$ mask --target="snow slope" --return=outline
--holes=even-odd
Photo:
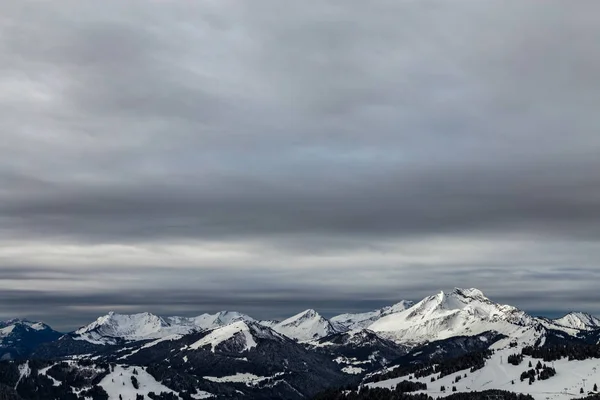
[[[215,314],[206,314],[206,313],[196,317],[167,317],[166,319],[171,325],[178,326],[187,327],[193,330],[203,330],[212,329],[230,324],[237,321],[254,321],[254,319],[247,315],[238,312],[226,311],[222,311]]]
[[[532,395],[536,400],[564,400],[582,397],[579,390],[583,387],[586,393],[592,389],[594,383],[600,383],[600,359],[593,359],[581,361],[570,361],[566,358],[551,363],[557,371],[557,375],[547,380],[536,381],[530,386],[528,380],[521,382],[519,378],[521,373],[527,370],[529,361],[534,365],[539,361],[526,356],[521,364],[517,366],[507,363],[507,357],[512,354],[520,353],[521,348],[506,348],[498,351],[486,362],[485,367],[472,373],[468,370],[460,371],[439,379],[432,383],[430,376],[412,380],[426,383],[429,388],[425,391],[421,391],[435,397],[444,397],[452,394],[452,387],[456,386],[458,392],[479,391],[497,389]],[[401,377],[379,382],[366,384],[367,386],[393,388],[400,382],[409,378]],[[457,376],[463,377],[459,382],[453,383]],[[442,385],[446,387],[446,392],[440,391]],[[463,378],[466,372],[467,377]]]
[[[516,338],[524,334],[530,340],[531,330],[539,326],[538,322],[524,312],[512,306],[496,304],[484,296],[482,292],[476,289],[462,289],[456,288],[450,293],[441,292],[433,296],[429,296],[406,310],[385,316],[373,323],[368,328],[387,338],[403,344],[416,345],[424,342],[444,339],[455,336],[473,336],[491,330]]]
[[[5,321],[0,321],[0,337],[4,337],[12,333],[15,328],[20,326],[34,331],[51,330],[49,326],[43,323],[39,322],[34,322],[22,319],[13,319]]]
[[[131,341],[150,339],[156,339],[177,333],[187,333],[189,330],[177,326],[173,327],[161,317],[148,313],[144,313],[125,315],[112,312],[104,316],[100,317],[92,323],[75,331],[74,336],[75,340],[83,340],[97,344],[113,344],[119,339]]]
[[[164,338],[176,335],[182,335],[194,332],[207,330],[227,325],[236,321],[254,321],[251,317],[240,313],[224,311],[214,314],[203,314],[197,317],[167,317],[163,318],[150,313],[143,313],[127,315],[112,312],[99,318],[94,322],[75,331],[73,335],[74,339],[86,341],[97,344],[115,344],[118,340],[133,341]]]
[[[332,317],[330,321],[334,328],[339,332],[352,330],[363,329],[374,323],[376,321],[385,316],[406,310],[414,305],[414,302],[403,300],[402,301],[391,306],[389,306],[373,311],[362,313],[347,313]]]
[[[124,399],[134,399],[138,393],[144,395],[144,399],[149,400],[148,393],[153,392],[157,394],[164,392],[171,393],[178,395],[177,393],[158,382],[142,367],[116,365],[113,372],[109,373],[99,384],[106,391],[109,396],[109,400],[119,400],[119,394]],[[212,397],[211,393],[201,392],[195,396],[200,399]],[[139,383],[139,389],[135,389],[132,382],[132,377],[135,377]],[[138,372],[134,375],[134,368]]]
[[[216,329],[203,338],[191,345],[189,348],[195,350],[210,345],[212,352],[215,352],[216,347],[223,342],[233,339],[237,339],[242,346],[240,352],[249,350],[257,345],[257,344],[247,324],[243,321],[239,321],[226,326],[225,327]]]
[[[597,318],[589,314],[580,312],[571,312],[563,317],[553,320],[556,324],[564,327],[577,329],[586,331],[591,330],[600,329],[600,319]]]
[[[331,323],[314,310],[309,309],[291,317],[272,326],[272,329],[290,338],[300,341],[307,341],[321,338],[336,332]]]
[[[259,376],[249,373],[237,373],[234,375],[222,377],[218,377],[204,376],[203,378],[210,381],[218,383],[243,383],[249,386],[254,386],[262,382],[266,381],[270,379],[275,379],[284,375],[284,372],[279,372],[272,376]]]
[[[260,339],[281,340],[285,340],[281,335],[267,327],[251,322],[241,321],[237,321],[223,327],[217,328],[202,338],[185,349],[190,350],[197,350],[209,346],[211,351],[214,352],[221,346],[230,351],[243,352],[247,351],[257,346]]]

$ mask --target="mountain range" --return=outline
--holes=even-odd
[[[600,342],[600,319],[576,311],[557,319],[535,317],[513,306],[498,304],[487,298],[479,289],[458,289],[429,296],[418,302],[404,301],[372,312],[340,315],[327,319],[311,308],[281,321],[260,321],[242,313],[227,311],[190,317],[163,317],[147,313],[125,315],[112,312],[70,333],[62,334],[41,323],[19,320],[0,322],[0,357],[5,360],[17,359],[1,366],[14,373],[0,371],[0,376],[9,377],[3,383],[15,388],[26,400],[30,384],[54,397],[58,390],[68,391],[69,396],[89,390],[104,391],[117,400],[122,387],[114,387],[114,370],[118,367],[122,374],[134,376],[133,369],[145,377],[147,384],[143,389],[130,389],[131,380],[120,385],[143,396],[149,396],[152,388],[180,398],[226,397],[230,398],[301,399],[332,386],[349,384],[393,365],[438,357],[456,357],[493,346],[498,349],[544,345],[562,340],[596,344]],[[79,387],[63,388],[58,384],[73,374],[79,376],[93,364],[96,377],[78,380]]]

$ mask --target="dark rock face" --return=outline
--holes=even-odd
[[[100,345],[81,340],[75,340],[69,335],[64,335],[57,340],[39,345],[31,354],[31,358],[42,359],[55,359],[69,356],[87,354],[91,354],[109,352],[121,347],[118,345],[112,346]]]
[[[408,352],[408,347],[397,344],[387,339],[381,337],[374,332],[366,329],[358,331],[333,334],[319,340],[313,345],[309,347],[314,351],[330,355],[331,359],[337,359],[339,364],[353,365],[358,366],[366,372],[383,367]]]
[[[63,334],[52,329],[47,325],[23,320],[12,320],[0,322],[0,329],[5,332],[0,338],[0,359],[4,360],[13,359],[23,359],[29,357],[36,348],[45,343],[49,343],[55,341],[63,335]]]
[[[410,364],[455,358],[469,353],[488,349],[492,344],[506,337],[495,332],[486,332],[476,336],[460,336],[438,341],[432,342],[412,350],[411,352],[401,357],[394,361],[394,365],[406,364]]]

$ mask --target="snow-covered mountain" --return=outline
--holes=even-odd
[[[589,314],[580,312],[572,312],[562,317],[552,321],[557,324],[564,327],[588,331],[593,330],[600,329],[600,319],[597,318]]]
[[[310,309],[304,311],[274,325],[271,327],[276,331],[288,337],[301,341],[307,341],[317,339],[335,333],[336,331],[330,322],[314,310]]]
[[[149,339],[155,339],[176,333],[187,333],[189,329],[178,326],[173,326],[160,317],[149,313],[143,313],[127,315],[111,312],[104,316],[100,317],[94,322],[75,331],[73,336],[77,340],[84,340],[96,344],[113,344],[121,340],[128,341],[133,341]]]
[[[247,315],[238,312],[228,311],[223,311],[213,314],[208,314],[206,313],[196,317],[170,317],[164,318],[173,326],[187,327],[193,330],[205,330],[225,326],[237,321],[254,321],[254,319]]]
[[[143,313],[126,315],[112,312],[77,330],[72,335],[75,340],[83,340],[95,344],[114,344],[120,341],[133,341],[163,338],[174,335],[181,335],[225,326],[237,321],[253,321],[252,317],[236,312],[223,311],[215,314],[205,314],[195,317],[162,317],[149,313]]]
[[[403,311],[414,305],[415,302],[403,300],[398,303],[376,310],[363,313],[348,313],[335,316],[330,319],[331,324],[337,331],[341,332],[366,328],[384,316]]]
[[[533,317],[515,307],[495,303],[477,289],[456,289],[427,297],[415,304],[405,301],[367,313],[343,314],[328,320],[313,310],[307,310],[280,322],[271,320],[259,321],[240,313],[226,311],[194,317],[162,317],[147,313],[127,315],[110,313],[72,333],[62,336],[43,324],[17,320],[0,323],[0,356],[15,358],[12,353],[8,355],[3,345],[25,342],[42,344],[25,354],[43,363],[14,362],[2,364],[9,370],[0,383],[17,389],[23,398],[54,398],[77,393],[87,398],[83,391],[105,389],[111,398],[145,395],[151,391],[160,390],[166,393],[178,393],[184,398],[214,395],[218,398],[303,399],[331,386],[341,386],[360,377],[377,377],[377,385],[394,385],[404,367],[426,362],[443,363],[460,356],[472,361],[473,354],[490,350],[491,360],[484,366],[465,370],[447,377],[436,371],[435,385],[456,385],[459,390],[492,388],[513,389],[512,381],[526,369],[505,365],[509,356],[521,352],[527,346],[593,346],[600,342],[600,320],[584,313],[571,313],[555,320]],[[592,360],[566,364],[558,372],[561,378],[590,373],[590,367],[600,369]],[[74,379],[81,374],[91,379],[80,381],[78,388],[58,384],[60,379]],[[519,382],[514,385],[515,389],[544,391],[545,387],[535,384],[523,389]],[[46,342],[23,337],[24,332],[35,336],[46,331]],[[92,377],[99,371],[110,373],[99,383]],[[429,393],[435,396],[451,393],[437,393],[432,385]],[[141,386],[135,389],[132,377],[136,377]],[[431,383],[431,375],[418,379]],[[19,378],[31,377],[21,384]],[[375,384],[374,379],[364,383]]]
[[[192,388],[224,396],[216,398],[279,399],[301,399],[308,398],[332,384],[342,384],[348,377],[339,364],[333,361],[329,355],[316,351],[257,322],[247,321],[235,321],[228,325],[203,332],[195,332],[179,337],[175,336],[148,342],[129,343],[112,352],[103,351],[100,355],[102,362],[144,366],[150,365],[154,376],[159,376],[162,383],[176,391]],[[170,386],[166,382],[172,382],[177,386]]]
[[[549,399],[554,400],[567,400],[580,398],[592,390],[594,384],[600,377],[600,358],[591,358],[583,360],[571,360],[567,357],[550,362],[526,356],[517,366],[507,362],[509,356],[520,353],[521,345],[515,348],[508,347],[502,348],[497,348],[482,368],[474,370],[466,368],[443,376],[439,374],[426,375],[412,380],[414,382],[420,382],[427,385],[427,390],[419,391],[435,398],[442,398],[457,392],[469,392],[496,389],[531,395],[537,400]],[[521,375],[524,371],[529,370],[529,363],[534,366],[539,362],[552,366],[556,371],[556,375],[546,380],[535,379],[532,383],[529,379],[521,380]],[[395,378],[382,380],[378,382],[368,383],[367,386],[394,389],[399,382],[407,380],[409,376],[401,376]]]
[[[31,350],[43,343],[54,341],[63,335],[44,323],[18,319],[14,319],[6,321],[0,321],[0,359],[9,359],[19,357],[27,356]]]
[[[241,320],[219,328],[215,329],[205,336],[185,349],[196,350],[200,348],[209,348],[213,353],[217,350],[224,350],[230,352],[243,352],[256,347],[259,339],[278,341],[288,340],[280,334],[269,328],[254,322],[244,321]]]
[[[370,325],[370,329],[398,343],[413,345],[424,343],[428,341],[439,340],[455,336],[472,336],[488,331],[494,331],[515,338],[521,338],[530,342],[540,338],[535,328],[539,325],[534,318],[522,311],[512,306],[498,304],[491,301],[478,289],[455,289],[449,293],[441,292],[435,295],[427,297],[406,310],[385,316]]]

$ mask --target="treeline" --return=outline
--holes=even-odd
[[[560,345],[554,345],[539,347],[528,346],[522,349],[522,355],[526,355],[534,358],[541,359],[546,362],[558,360],[565,357],[569,359],[569,361],[576,360],[584,360],[592,358],[600,358],[600,344],[562,344]]]
[[[335,390],[328,390],[314,397],[313,400],[435,400],[431,397],[424,394],[414,394],[404,393],[397,390],[393,390],[381,388],[370,388],[363,387],[359,391]],[[496,396],[502,398],[502,400],[535,400],[532,396],[500,390],[488,390],[481,392],[466,392],[454,393],[446,397],[447,400],[487,400],[492,396]]]
[[[94,400],[108,400],[109,396],[97,383],[108,373],[108,364],[95,368],[88,368],[84,367],[79,369],[66,363],[59,363],[46,371],[46,376],[38,371],[52,366],[52,362],[32,359],[28,361],[29,374],[22,376],[19,370],[20,362],[6,361],[0,362],[0,382],[13,389],[21,399],[32,400],[46,400],[50,399],[73,400],[78,400],[83,397]],[[83,390],[77,395],[73,392],[74,388]],[[55,386],[55,382],[52,377],[61,383]]]
[[[336,389],[330,389],[317,395],[312,399],[317,400],[433,400],[430,396],[423,394],[410,394],[402,392],[397,388],[393,390],[384,388],[373,388],[363,387],[357,391],[351,391]]]
[[[487,400],[491,397],[495,397],[500,398],[503,400],[534,400],[533,396],[523,394],[500,390],[488,390],[481,392],[464,392],[454,393],[446,397],[445,396],[445,400]]]
[[[591,395],[577,399],[574,400],[600,400],[600,394],[593,394]]]
[[[435,363],[431,362],[408,366],[403,366],[387,372],[370,376],[364,379],[364,383],[372,383],[404,376],[411,376],[416,378],[420,378],[435,374],[439,374],[437,379],[455,373],[459,371],[468,369],[473,372],[484,367],[486,359],[490,358],[494,350],[483,350],[485,351],[474,352],[455,358],[450,359]],[[431,381],[435,381],[435,376]]]

